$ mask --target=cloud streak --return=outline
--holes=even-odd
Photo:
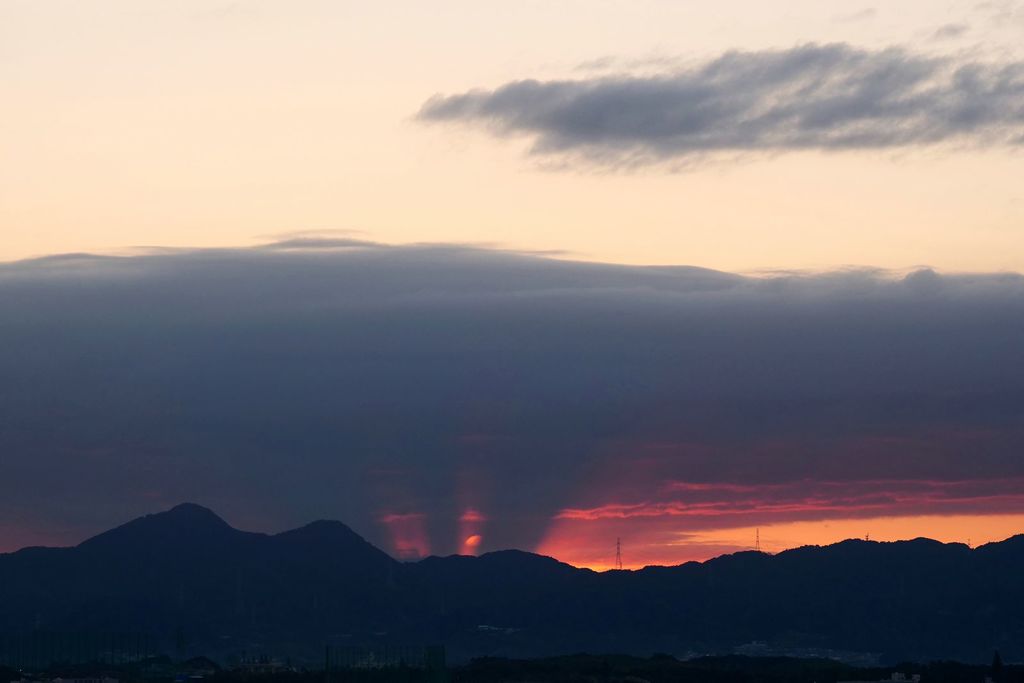
[[[1024,512],[1024,478],[954,481],[896,480],[830,482],[798,480],[781,484],[742,485],[729,483],[713,484],[695,484],[687,482],[673,482],[666,487],[668,495],[662,500],[626,504],[613,503],[587,509],[566,509],[559,512],[555,519],[590,521],[644,517],[688,517],[698,519],[700,525],[724,527],[749,523],[752,515],[764,521],[823,519],[839,514],[844,517],[889,517],[928,514],[953,514],[985,512]]]
[[[1024,64],[1017,62],[983,62],[951,57],[933,57],[898,48],[873,51],[842,44],[811,44],[785,50],[735,51],[686,69],[654,75],[624,75],[553,81],[521,80],[493,88],[432,97],[419,110],[418,120],[431,123],[481,124],[497,136],[524,136],[532,140],[531,154],[543,157],[569,157],[600,165],[637,165],[690,161],[715,154],[769,153],[802,150],[883,150],[947,144],[1018,147],[1024,143]]]

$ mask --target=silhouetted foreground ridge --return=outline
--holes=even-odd
[[[477,557],[429,558],[416,563],[399,563],[341,523],[321,521],[276,536],[237,531],[206,508],[184,504],[164,513],[143,517],[70,548],[30,548],[0,557],[0,634],[27,630],[143,632],[170,639],[184,631],[190,649],[211,654],[245,646],[279,650],[335,644],[445,642],[453,660],[485,654],[523,657],[578,652],[674,653],[744,652],[877,657],[881,661],[952,659],[985,663],[998,648],[1009,661],[1024,660],[1024,535],[974,549],[922,539],[894,544],[848,540],[832,546],[800,548],[775,555],[745,552],[675,567],[652,567],[640,571],[597,573],[526,552],[502,551]]]

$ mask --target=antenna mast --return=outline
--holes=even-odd
[[[755,552],[761,552],[761,549],[759,535],[759,526],[755,531]]]
[[[623,568],[621,552],[621,539],[617,537],[616,541],[616,545],[615,570],[622,570]]]

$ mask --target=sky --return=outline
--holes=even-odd
[[[1024,6],[1017,0],[897,0],[877,4],[829,0],[754,1],[612,0],[365,2],[326,0],[223,2],[216,0],[3,0],[0,4],[0,80],[4,95],[0,178],[1,258],[8,260],[68,251],[110,251],[132,246],[247,246],[291,230],[362,230],[367,238],[391,243],[448,242],[563,251],[585,260],[640,264],[692,264],[731,271],[859,265],[892,268],[926,265],[946,270],[1024,270],[1019,231],[1024,208],[1020,185],[1020,62],[1024,57]],[[867,52],[868,62],[889,50],[905,50],[900,62],[935,59],[982,69],[982,82],[1009,66],[1000,95],[946,83],[947,100],[961,94],[983,108],[963,135],[941,135],[926,120],[901,144],[801,144],[799,140],[736,140],[736,146],[662,159],[660,164],[624,165],[599,145],[531,155],[534,144],[559,138],[498,117],[489,131],[466,112],[460,119],[420,116],[431,98],[490,91],[519,82],[596,84],[603,78],[656,78],[688,73],[738,50],[757,56],[809,47]],[[800,75],[749,94],[770,99],[773,86],[799,99]],[[896,135],[910,124],[891,114],[868,124]],[[738,72],[718,84],[730,92],[746,92]],[[662,104],[649,109],[650,116],[672,115]],[[934,106],[935,119],[951,116],[949,107]],[[901,92],[907,77],[888,84]]]
[[[70,544],[127,519],[187,500],[208,505],[242,528],[276,531],[324,517],[340,519],[400,558],[521,547],[594,568],[611,567],[618,537],[628,566],[675,563],[759,545],[767,550],[867,536],[881,540],[921,536],[977,544],[1024,532],[1024,284],[1024,2],[1017,0],[786,1],[720,0],[377,1],[0,0],[0,370],[0,552],[32,544]]]

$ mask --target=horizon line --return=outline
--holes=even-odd
[[[0,558],[29,550],[56,550],[75,549],[95,538],[149,518],[166,516],[176,511],[195,510],[211,515],[235,532],[273,538],[318,524],[327,523],[342,525],[361,540],[399,564],[415,564],[432,559],[443,559],[461,557],[474,559],[496,554],[514,552],[550,559],[575,569],[597,573],[624,572],[639,572],[647,569],[674,568],[694,564],[702,565],[723,558],[746,554],[754,554],[772,557],[793,551],[809,548],[827,548],[853,542],[878,545],[888,545],[925,541],[945,546],[962,546],[971,552],[985,547],[1002,543],[1024,535],[1024,531],[1003,538],[976,545],[961,541],[943,541],[925,536],[887,540],[874,540],[869,538],[850,537],[825,544],[810,543],[772,551],[751,547],[723,553],[700,560],[694,559],[676,564],[658,564],[634,565],[617,568],[613,565],[579,565],[537,551],[511,547],[492,550],[475,555],[462,553],[430,554],[414,559],[403,559],[376,545],[345,522],[335,519],[319,518],[300,525],[277,532],[253,531],[236,527],[210,508],[201,504],[185,501],[159,511],[144,514],[91,535],[72,545],[29,545],[9,551],[0,551]]]

